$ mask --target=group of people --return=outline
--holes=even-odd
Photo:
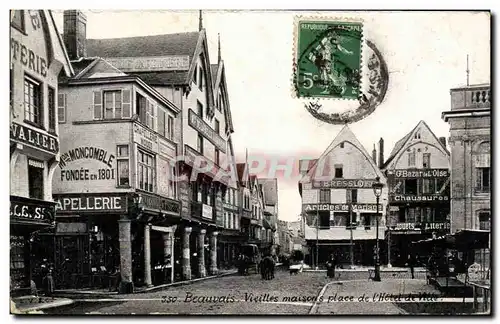
[[[252,258],[244,254],[240,253],[237,260],[238,274],[241,275],[248,275],[250,268],[255,267],[256,272],[261,274],[263,280],[270,280],[274,278],[275,265],[275,261],[271,255],[267,253],[263,258],[259,255]]]

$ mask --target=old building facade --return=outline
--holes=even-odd
[[[451,89],[451,110],[442,113],[443,120],[450,124],[450,133],[449,142],[451,153],[451,232],[454,233],[462,229],[491,230],[491,100],[491,90],[489,84],[481,84]]]
[[[352,243],[353,263],[365,265],[374,264],[374,248],[376,244],[376,230],[377,216],[379,221],[379,235],[380,241],[384,241],[385,223],[385,213],[387,202],[387,188],[385,178],[375,162],[360,143],[346,124],[322,155],[316,160],[302,160],[300,164],[300,172],[304,175],[299,183],[299,189],[302,199],[302,215],[306,218],[305,231],[305,238],[310,249],[311,263],[316,264],[316,250],[319,254],[317,258],[320,265],[325,263],[330,253],[337,254],[339,262],[349,263]],[[378,180],[385,185],[377,206],[372,184]],[[380,248],[384,249],[384,244],[380,243]]]
[[[59,102],[58,79],[59,75],[71,76],[73,72],[61,38],[49,10],[11,10],[10,15],[10,192],[10,260],[11,290],[23,293],[23,288],[30,287],[31,280],[39,287],[44,275],[41,271],[44,247],[39,241],[39,234],[53,226],[55,207],[52,197],[52,179],[60,158],[60,147],[59,130],[56,119]]]
[[[396,143],[385,163],[383,157],[379,160],[383,163],[381,167],[388,179],[389,193],[389,204],[387,230],[386,235],[388,242],[388,263],[392,265],[403,266],[407,263],[408,256],[412,248],[411,243],[423,239],[439,236],[450,233],[450,203],[449,192],[450,172],[449,153],[446,147],[446,139],[442,137],[438,139],[424,121],[420,121],[412,130]],[[381,138],[379,151],[383,152],[383,142]],[[425,254],[419,256],[425,259]]]

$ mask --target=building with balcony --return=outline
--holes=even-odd
[[[396,143],[387,160],[384,162],[383,151],[383,139],[380,139],[379,156],[379,162],[384,173],[387,177],[389,190],[389,208],[387,218],[388,261],[390,265],[404,266],[412,249],[411,242],[443,235],[450,232],[450,201],[449,197],[450,169],[450,154],[446,147],[446,141],[444,137],[437,138],[432,131],[424,121],[420,121],[412,130]],[[426,255],[419,255],[425,259]]]
[[[44,246],[40,242],[38,234],[53,226],[55,210],[55,204],[52,197],[52,179],[60,158],[60,147],[59,128],[57,122],[57,108],[60,104],[58,84],[58,75],[73,76],[73,71],[62,40],[54,22],[52,14],[49,10],[10,10],[10,17],[10,233],[10,286],[12,294],[30,293],[30,285],[32,281],[40,288],[44,274],[40,270],[43,262]]]
[[[385,213],[387,202],[387,186],[384,187],[378,204],[371,185],[378,180],[386,186],[386,179],[374,161],[346,124],[322,155],[318,159],[310,160],[301,160],[299,166],[302,178],[299,182],[299,192],[302,198],[302,214],[305,219],[304,234],[310,251],[311,263],[315,264],[317,250],[319,265],[324,264],[331,253],[336,254],[340,263],[350,263],[350,254],[352,245],[353,262],[357,264],[370,265],[374,264],[377,228],[377,216],[379,226],[378,230],[380,240],[384,240],[385,224]],[[385,244],[380,243],[382,255]]]
[[[451,153],[451,232],[454,233],[462,229],[491,230],[491,155],[490,151],[491,135],[491,90],[489,84],[480,84],[451,89],[451,110],[442,113],[442,119],[450,124],[449,144]]]
[[[87,55],[101,57],[124,73],[138,77],[160,94],[175,104],[180,110],[178,121],[174,123],[174,131],[179,131],[180,137],[176,168],[179,177],[177,194],[182,204],[181,213],[181,226],[176,227],[176,255],[181,255],[182,279],[189,279],[218,273],[218,255],[222,246],[218,242],[221,237],[227,237],[226,241],[233,240],[239,231],[235,222],[224,222],[224,213],[227,219],[240,218],[234,212],[234,208],[224,208],[225,197],[233,190],[237,190],[236,181],[230,182],[230,174],[235,172],[234,159],[230,142],[230,135],[234,133],[225,78],[225,67],[219,51],[217,66],[211,65],[206,34],[200,15],[199,31],[192,32],[162,35],[106,39],[87,39],[85,43]]]

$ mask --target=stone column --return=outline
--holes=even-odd
[[[205,229],[201,229],[198,235],[198,263],[199,273],[200,277],[204,277],[206,276],[205,257],[204,251],[205,237],[206,231]]]
[[[191,280],[191,276],[190,255],[190,236],[192,229],[191,227],[185,227],[184,229],[182,243],[182,276],[184,280]]]
[[[215,276],[218,272],[217,265],[217,238],[218,232],[212,232],[211,236],[210,237],[210,274]]]
[[[152,286],[151,269],[151,257],[150,236],[150,232],[151,224],[145,224],[144,229],[144,282],[147,287],[148,287]]]
[[[119,292],[125,294],[132,293],[134,289],[133,285],[132,276],[132,262],[131,239],[131,221],[127,219],[118,219],[119,233],[120,262],[120,269],[121,279],[119,288]]]

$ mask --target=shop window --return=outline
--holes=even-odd
[[[127,145],[118,145],[117,148],[117,166],[118,182],[118,186],[127,186],[127,188],[130,184],[129,179],[129,146]]]
[[[26,283],[25,280],[25,241],[23,236],[16,236],[10,235],[10,273],[12,288],[16,289],[24,287]]]
[[[169,115],[167,121],[167,137],[168,139],[173,140],[174,128],[174,121],[173,117]]]
[[[220,124],[218,120],[216,118],[215,121],[215,132],[218,134],[220,134]]]
[[[417,179],[406,179],[405,182],[405,194],[408,195],[417,195],[418,193],[418,183]]]
[[[198,133],[197,144],[197,151],[201,154],[203,155],[204,151],[203,153],[204,144],[203,141],[204,139],[201,133]]]
[[[423,153],[423,168],[426,169],[431,168],[431,154],[429,153]]]
[[[146,191],[154,192],[156,179],[155,168],[155,157],[152,155],[139,150],[138,153],[138,164],[137,162],[139,188]]]
[[[320,211],[319,213],[318,211],[319,217],[319,228],[323,229],[327,229],[330,228],[330,212],[328,211]]]
[[[48,107],[49,127],[49,132],[51,132],[55,133],[56,119],[56,115],[55,117],[56,112],[55,101],[55,92],[54,88],[50,87],[48,87]]]
[[[42,84],[39,82],[25,75],[24,84],[24,101],[25,121],[29,122],[39,127],[43,127],[43,107]]]
[[[12,10],[10,11],[11,25],[20,31],[24,33],[25,33],[25,27],[24,10]]]
[[[335,169],[335,178],[343,178],[343,167],[341,166],[337,166],[336,164]]]
[[[58,123],[65,123],[66,121],[66,94],[63,94],[59,93],[58,96],[58,104],[57,113]]]
[[[197,101],[197,113],[200,118],[203,119],[203,106],[201,102]]]
[[[164,136],[166,136],[166,124],[165,126],[166,118],[166,112],[160,109],[159,108],[158,115],[158,133]]]
[[[322,203],[330,203],[331,201],[331,193],[329,189],[320,189],[319,194],[319,202]]]
[[[414,150],[413,152],[409,152],[408,155],[408,166],[411,167],[416,165],[416,153]]]
[[[490,182],[491,178],[490,169],[489,167],[485,167],[481,168],[476,168],[476,191],[479,192],[489,192],[490,190]]]
[[[488,212],[480,212],[479,215],[479,220],[480,230],[490,230],[490,213]]]
[[[44,178],[44,164],[43,162],[31,159],[28,159],[28,177],[29,193],[29,197],[31,198],[43,200]]]
[[[333,222],[332,226],[339,227],[344,227],[348,225],[349,218],[347,213],[335,213],[333,219],[332,224]]]

